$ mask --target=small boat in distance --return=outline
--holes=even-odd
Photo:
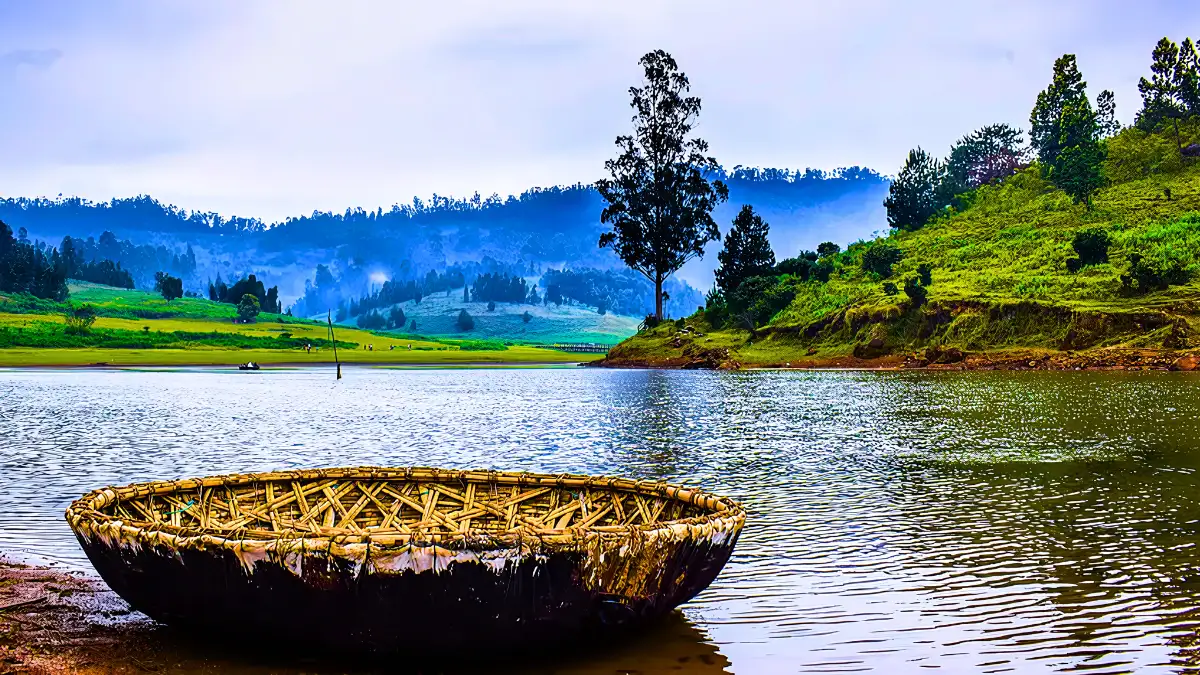
[[[660,618],[708,587],[729,559],[746,517],[738,503],[693,488],[622,478],[417,468],[362,467],[231,475],[105,488],[87,494],[67,508],[66,518],[91,562],[110,587],[138,610],[163,623],[234,642],[253,634],[260,643],[354,655],[483,653],[497,655],[598,638]]]
[[[252,361],[238,366],[239,370],[260,370],[260,366],[255,362]]]

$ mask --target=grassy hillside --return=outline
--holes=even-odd
[[[1171,174],[1146,177],[1107,187],[1094,196],[1088,209],[1042,180],[1035,166],[998,184],[980,187],[964,212],[937,219],[915,232],[895,232],[885,239],[854,244],[833,259],[834,271],[827,283],[782,277],[779,283],[795,296],[764,325],[751,330],[723,327],[715,331],[701,313],[687,321],[696,330],[681,335],[676,325],[663,326],[629,340],[611,353],[613,363],[655,362],[677,364],[821,364],[851,357],[922,360],[915,352],[953,348],[970,352],[1084,350],[1111,347],[1178,349],[1198,346],[1196,336],[1200,330],[1200,166],[1194,165]],[[1102,228],[1111,238],[1108,262],[1070,273],[1067,267],[1075,234],[1085,228]],[[1181,270],[1185,282],[1145,294],[1123,286],[1121,276],[1128,273],[1135,253],[1155,267]],[[897,247],[903,255],[887,280],[862,268],[863,252],[880,244]],[[914,302],[901,290],[889,294],[888,281],[901,289],[922,262],[933,267],[926,304]]]
[[[0,297],[0,366],[20,365],[143,364],[233,364],[247,362],[332,364],[332,344],[328,340],[327,326],[319,322],[274,315],[260,315],[255,323],[234,323],[234,306],[197,299],[181,298],[168,303],[156,294],[87,284],[72,284],[69,305],[90,304],[101,314],[84,334],[66,331],[66,305],[33,299],[27,296]],[[344,362],[405,363],[550,363],[575,362],[596,358],[591,355],[565,353],[474,338],[454,340],[372,332],[341,326],[336,328],[338,356]]]
[[[448,295],[438,294],[424,297],[420,303],[409,301],[400,304],[408,320],[417,320],[417,332],[423,335],[444,338],[478,340],[499,340],[537,344],[550,344],[558,342],[578,342],[615,344],[634,334],[641,319],[611,314],[599,315],[595,308],[575,305],[537,305],[497,303],[493,311],[488,311],[487,302],[463,302],[460,289]],[[475,321],[474,329],[465,332],[458,329],[457,322],[459,312],[465,309]],[[531,316],[530,321],[524,322],[523,315],[527,311]],[[379,311],[386,314],[390,307],[386,307]]]

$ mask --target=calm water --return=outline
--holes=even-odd
[[[338,384],[327,369],[249,373],[208,371],[160,372],[0,371],[0,550],[89,569],[60,514],[71,499],[96,486],[147,479],[324,465],[385,464],[605,473],[697,483],[744,501],[751,515],[733,560],[716,583],[653,639],[606,658],[563,665],[557,672],[701,672],[705,673],[914,672],[1200,672],[1200,376],[1156,373],[948,373],[595,371],[588,369],[419,371],[351,368]]]

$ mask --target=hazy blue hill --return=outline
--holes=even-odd
[[[332,270],[335,287],[326,289],[326,297],[350,299],[368,292],[383,279],[420,279],[425,273],[455,265],[473,265],[536,278],[551,269],[621,269],[624,264],[610,251],[597,248],[602,200],[590,184],[531,189],[517,196],[456,199],[442,196],[387,208],[350,208],[340,213],[316,212],[275,223],[204,212],[192,212],[143,196],[98,203],[75,198],[0,198],[0,220],[56,247],[64,236],[98,240],[93,248],[125,266],[142,287],[162,266],[171,267],[172,252],[182,256],[189,245],[194,252],[194,268],[167,270],[184,276],[185,288],[203,293],[218,274],[227,281],[252,273],[278,287],[285,305],[304,295],[319,263]],[[827,239],[844,244],[883,227],[881,203],[888,187],[887,178],[858,167],[830,172],[735,168],[724,176],[730,187],[730,201],[716,212],[723,231],[742,204],[750,203],[772,223],[772,241],[782,258]],[[681,271],[680,278],[702,291],[707,289],[719,244],[713,244],[710,254]],[[688,303],[698,298],[700,293],[687,293]]]

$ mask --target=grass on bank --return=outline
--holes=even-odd
[[[885,343],[881,353],[898,353],[935,344],[991,353],[1011,349],[1060,349],[1072,334],[1085,333],[1090,346],[1163,347],[1180,325],[1200,335],[1200,165],[1192,165],[1172,173],[1139,178],[1102,189],[1092,198],[1091,209],[1077,203],[1045,181],[1034,167],[997,185],[981,187],[964,212],[937,219],[916,232],[896,232],[873,242],[856,242],[834,258],[834,272],[827,283],[784,278],[796,293],[793,300],[755,333],[727,326],[715,330],[698,315],[687,320],[705,337],[680,337],[672,324],[631,338],[611,353],[616,358],[650,362],[679,358],[709,349],[729,349],[731,358],[743,364],[818,361],[845,356],[873,340]],[[881,277],[862,268],[862,255],[869,247],[886,244],[900,249],[902,257],[887,280],[899,287],[924,263],[933,268],[926,304],[914,311],[904,291],[888,295]],[[1168,261],[1189,271],[1189,282],[1144,294],[1129,293],[1120,282],[1134,253],[1155,261]],[[1111,238],[1108,262],[1069,273],[1066,260],[1076,255],[1071,245],[1075,233],[1084,228],[1103,228]],[[1173,325],[1143,324],[1144,316],[1166,316]],[[781,259],[797,252],[776,252]]]
[[[227,365],[253,361],[261,363],[333,363],[328,327],[322,322],[261,313],[255,323],[236,323],[234,306],[193,298],[178,299],[168,303],[156,294],[72,282],[69,303],[56,303],[23,296],[0,297],[0,366],[79,365],[102,363],[117,365]],[[435,364],[464,363],[573,363],[590,360],[598,355],[572,354],[484,339],[444,339],[335,326],[339,355],[342,362]],[[65,313],[69,305],[92,304],[100,315],[86,333],[74,334],[66,330]],[[305,352],[304,345],[312,345],[313,352]]]
[[[234,365],[252,361],[264,365],[276,364],[330,366],[334,363],[331,349],[309,354],[301,350],[207,349],[0,349],[0,367],[108,365],[113,366]],[[358,364],[417,365],[538,364],[577,363],[597,359],[602,355],[586,354],[573,354],[529,347],[514,346],[501,351],[468,351],[453,349],[418,351],[399,350],[389,351],[339,350],[338,356],[341,363]]]

